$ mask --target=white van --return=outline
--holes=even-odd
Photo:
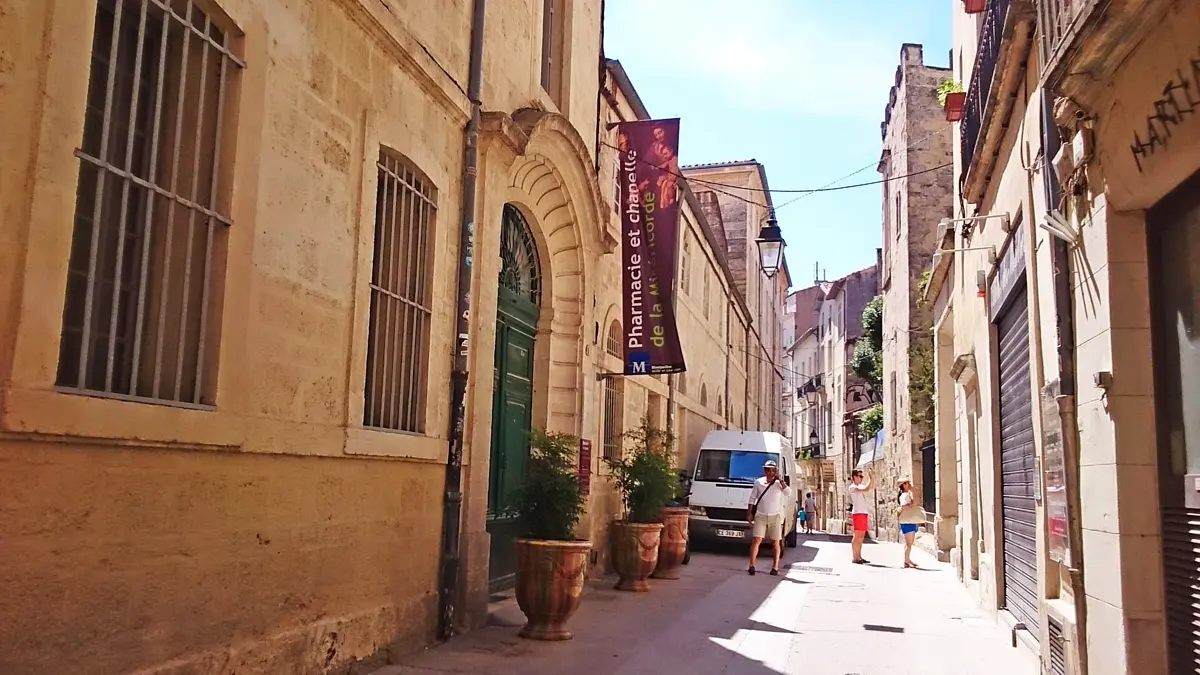
[[[747,521],[748,502],[754,482],[763,475],[763,464],[769,460],[776,463],[785,481],[793,488],[784,512],[784,539],[788,547],[796,547],[800,487],[797,482],[797,467],[795,458],[783,436],[775,432],[753,431],[718,430],[707,433],[698,454],[691,475],[690,493],[688,497],[689,514],[689,538],[692,545],[718,541],[750,541],[752,527]]]

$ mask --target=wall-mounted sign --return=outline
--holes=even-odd
[[[590,495],[590,481],[592,454],[591,447],[591,441],[587,439],[581,439],[579,450],[578,475],[580,483],[581,493],[585,496]]]
[[[686,372],[677,328],[674,303],[674,283],[679,221],[679,166],[678,161],[679,119],[624,122],[619,125],[620,173],[622,237],[623,335],[624,375],[647,375]]]

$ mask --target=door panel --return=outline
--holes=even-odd
[[[491,536],[490,557],[490,585],[493,591],[510,587],[514,581],[516,561],[514,543],[519,533],[518,524],[510,513],[516,493],[520,486],[529,455],[529,436],[532,418],[532,386],[534,338],[531,330],[502,313],[497,327],[496,366],[494,373],[493,426],[488,504],[489,508],[487,530]]]

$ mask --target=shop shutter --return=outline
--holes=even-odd
[[[1000,441],[1001,471],[1003,571],[1005,583],[1005,606],[1035,637],[1039,635],[1038,620],[1035,477],[1027,297],[1027,288],[1014,289],[1014,297],[997,321],[999,353]]]

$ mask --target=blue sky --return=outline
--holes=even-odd
[[[821,187],[870,165],[840,185],[879,180],[875,167],[881,151],[880,125],[903,42],[923,44],[926,64],[946,67],[950,45],[951,0],[606,0],[605,53],[621,61],[653,117],[682,117],[680,157],[684,164],[751,159],[764,163],[771,189],[804,189]],[[798,195],[774,194],[778,220],[788,243],[787,256],[795,288],[810,285],[817,260],[831,279],[873,264],[881,238],[881,186],[809,195],[780,208]]]

